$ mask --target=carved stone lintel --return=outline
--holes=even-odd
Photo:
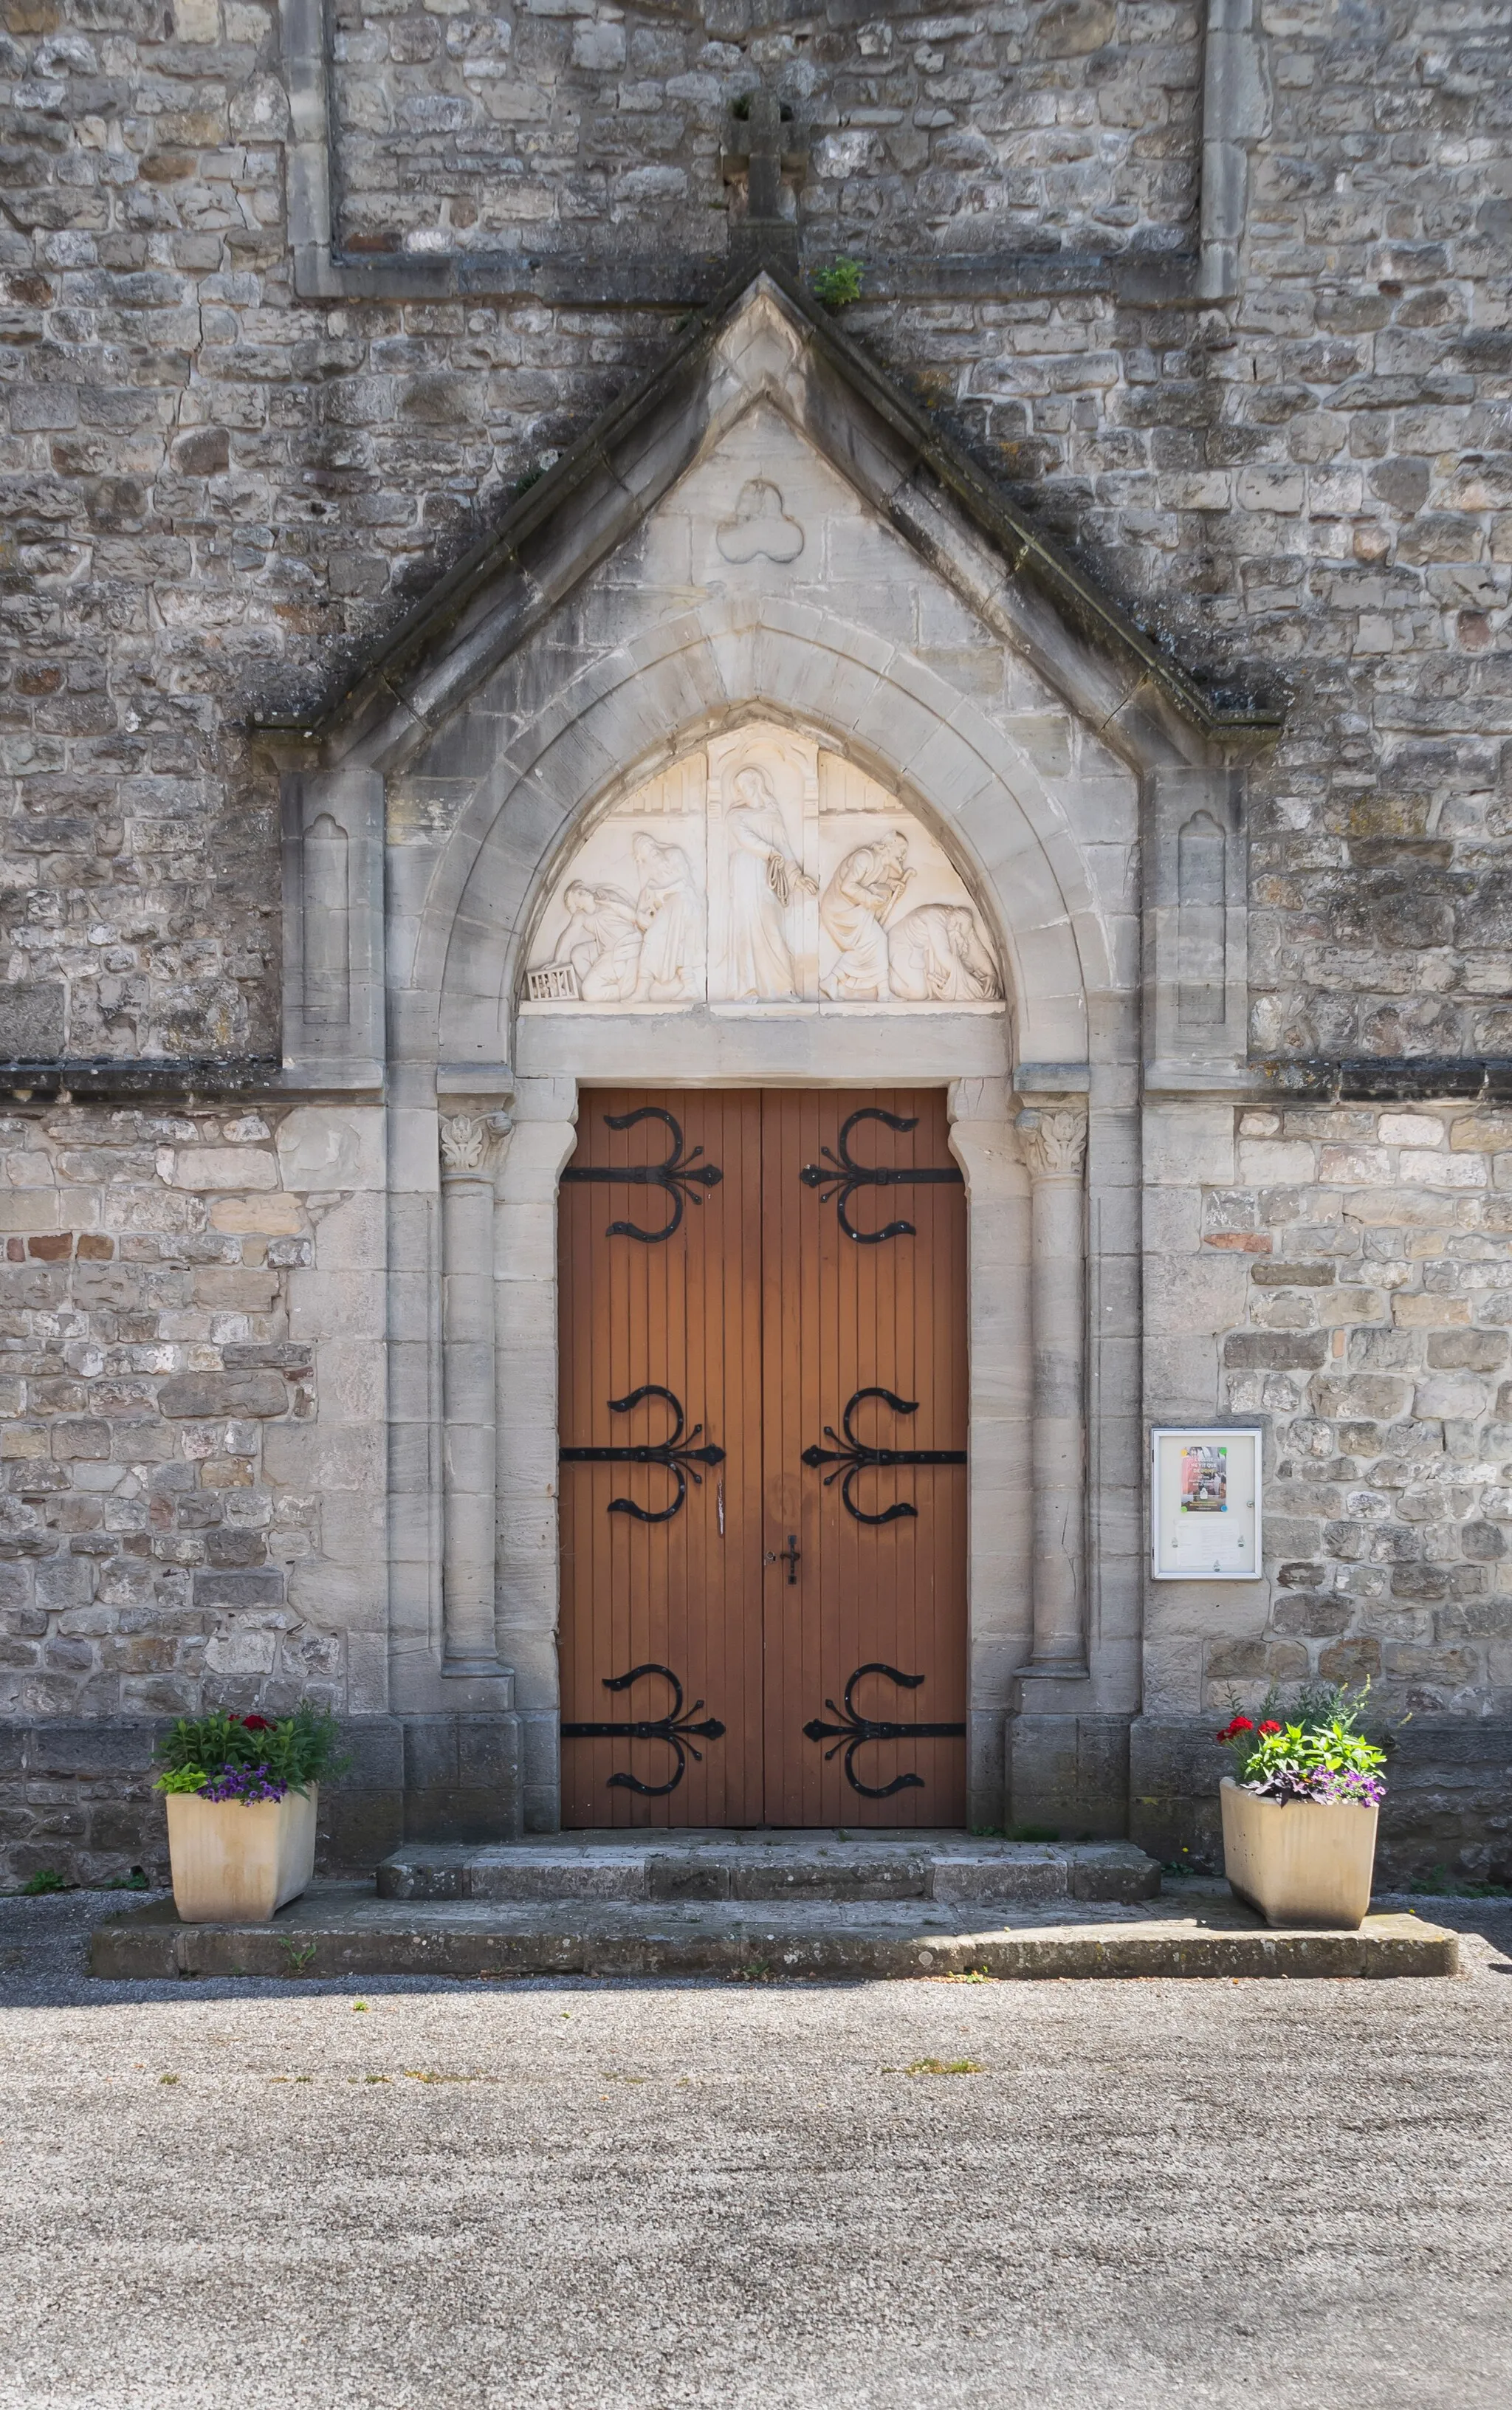
[[[1083,1174],[1087,1139],[1087,1112],[1085,1105],[1070,1099],[1053,1108],[1037,1106],[1021,1109],[1015,1120],[1032,1180],[1081,1180]]]
[[[495,1169],[502,1142],[514,1127],[509,1112],[498,1111],[479,1115],[443,1116],[439,1126],[443,1179],[462,1177],[487,1178]]]

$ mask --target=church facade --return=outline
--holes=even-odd
[[[1505,22],[1466,5],[1430,35],[1408,11],[1070,0],[943,17],[773,5],[414,7],[14,0],[5,57],[6,764],[0,1561],[0,1864],[96,1880],[164,1859],[147,1756],[174,1713],[333,1706],[354,1765],[321,1806],[327,1866],[360,1869],[400,1842],[617,1824],[925,1826],[1130,1836],[1166,1861],[1212,1862],[1225,1715],[1313,1682],[1363,1683],[1396,1733],[1386,1854],[1397,1871],[1512,1880],[1512,1018],[1508,168],[1487,94],[1508,88]]]

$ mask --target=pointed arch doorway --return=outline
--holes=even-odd
[[[959,1826],[967,1808],[967,1268],[966,1194],[950,1149],[944,1090],[585,1090],[560,1199],[562,1823],[571,1827]]]

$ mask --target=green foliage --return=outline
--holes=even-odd
[[[153,1787],[163,1793],[191,1793],[200,1791],[210,1778],[206,1769],[196,1762],[185,1765],[173,1767],[162,1773]]]
[[[69,1888],[64,1878],[54,1869],[48,1868],[36,1871],[21,1887],[22,1895],[33,1896],[63,1892]]]
[[[816,270],[811,277],[812,289],[819,300],[828,308],[837,310],[859,299],[862,294],[864,269],[863,262],[845,254],[840,254],[828,266]]]
[[[1368,1696],[1368,1683],[1352,1702],[1345,1686],[1311,1686],[1301,1692],[1291,1711],[1282,1714],[1277,1688],[1273,1685],[1254,1720],[1237,1712],[1218,1737],[1230,1750],[1237,1782],[1251,1786],[1269,1784],[1300,1791],[1318,1776],[1376,1778],[1388,1754],[1358,1728]]]
[[[333,1713],[305,1701],[289,1716],[278,1719],[244,1718],[224,1713],[177,1720],[154,1753],[161,1769],[156,1787],[165,1792],[199,1791],[225,1767],[266,1767],[270,1779],[298,1792],[343,1769],[348,1761],[336,1759],[337,1725]]]

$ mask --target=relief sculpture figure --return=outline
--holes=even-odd
[[[640,882],[634,915],[642,935],[635,994],[644,1001],[681,1001],[692,994],[690,979],[700,955],[701,898],[689,856],[679,848],[643,833],[633,838],[632,852]]]
[[[890,981],[893,994],[902,1000],[919,1002],[996,1002],[1002,997],[996,968],[982,940],[972,911],[965,906],[933,904],[920,907],[904,916],[889,933]]]
[[[884,923],[913,874],[906,865],[907,837],[894,830],[879,840],[857,847],[844,857],[821,895],[819,907],[821,929],[834,951],[834,960],[821,962],[821,991],[827,999],[842,1001],[878,1001],[888,991],[890,939]]]
[[[570,918],[557,948],[557,967],[569,964],[575,975],[579,998],[587,1002],[627,1002],[634,996],[639,974],[642,932],[635,906],[618,889],[573,880],[565,890],[561,901]]]
[[[725,824],[731,847],[729,891],[728,990],[734,1000],[797,1000],[796,975],[785,927],[787,909],[801,893],[815,894],[818,887],[790,850],[776,793],[765,771],[752,767],[741,771],[734,781],[738,802],[727,812]]]

